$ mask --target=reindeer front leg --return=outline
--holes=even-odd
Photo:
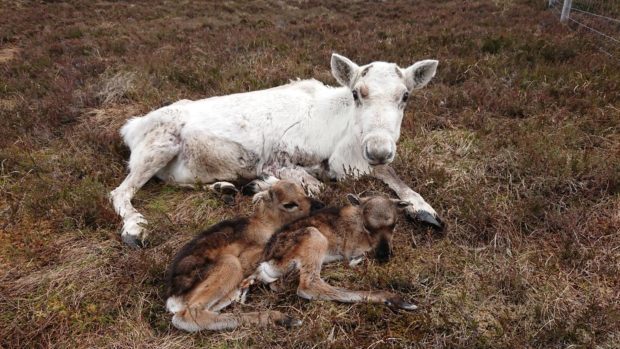
[[[290,180],[302,186],[310,196],[314,197],[318,196],[324,187],[323,183],[308,172],[305,168],[298,166],[289,166],[280,168],[263,173],[259,178],[246,185],[242,190],[244,194],[249,195],[254,194],[261,191],[266,190],[279,180]]]
[[[400,178],[392,167],[388,165],[383,165],[379,166],[375,166],[372,173],[375,178],[379,179],[389,186],[397,195],[401,199],[412,203],[412,206],[407,207],[405,212],[408,217],[430,225],[436,229],[441,230],[444,228],[444,224],[435,211],[422,197],[421,195],[414,191],[403,181]]]

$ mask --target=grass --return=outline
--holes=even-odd
[[[544,1],[504,0],[500,1],[290,2],[110,2],[34,3],[4,2],[0,29],[0,347],[211,347],[215,348],[272,347],[619,348],[620,331],[620,49],[577,27],[562,25]],[[183,98],[192,99],[275,86],[296,77],[313,77],[334,85],[328,65],[333,50],[363,64],[375,60],[393,61],[405,66],[424,58],[440,59],[439,72],[431,84],[412,97],[404,120],[396,167],[398,172],[440,212],[450,229],[442,236],[403,220],[397,228],[394,260],[382,266],[369,261],[354,269],[339,265],[326,266],[325,276],[332,284],[359,289],[393,289],[421,305],[416,312],[394,312],[382,306],[308,302],[294,295],[295,278],[287,278],[284,291],[274,292],[262,286],[252,291],[247,305],[235,306],[229,311],[277,309],[304,319],[303,328],[242,328],[231,332],[187,334],[173,329],[164,307],[164,272],[174,253],[199,230],[222,219],[252,211],[249,198],[239,197],[236,207],[226,206],[211,193],[171,187],[156,181],[149,182],[133,201],[150,222],[150,246],[138,251],[123,245],[118,234],[121,224],[107,200],[107,193],[123,180],[128,153],[117,132],[126,119]],[[373,179],[330,184],[320,198],[331,204],[342,202],[345,193],[373,189],[387,192],[387,188]],[[619,9],[612,0],[594,8],[581,1],[582,8],[613,16]],[[588,23],[617,36],[618,27],[604,21]]]

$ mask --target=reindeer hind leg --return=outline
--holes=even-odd
[[[151,178],[155,175],[171,161],[180,152],[180,146],[178,138],[168,130],[159,130],[161,131],[152,133],[150,137],[144,140],[133,149],[129,161],[129,174],[121,184],[109,194],[115,210],[123,219],[123,228],[121,234],[123,241],[132,246],[138,246],[142,245],[146,237],[146,231],[144,226],[147,222],[142,215],[132,206],[131,201],[136,192]]]

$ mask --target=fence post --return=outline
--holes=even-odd
[[[572,0],[564,0],[560,21],[562,22],[566,22],[569,18],[570,10],[571,10]]]

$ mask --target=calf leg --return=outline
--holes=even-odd
[[[408,310],[417,309],[415,305],[407,303],[399,296],[390,292],[384,291],[354,291],[332,286],[323,280],[320,275],[321,268],[328,249],[328,239],[315,228],[305,228],[301,235],[299,231],[295,232],[296,238],[299,242],[295,244],[294,248],[289,249],[274,265],[273,261],[270,266],[278,272],[283,272],[287,266],[295,265],[299,270],[300,276],[300,280],[297,293],[301,298],[310,299],[329,300],[348,303],[355,302],[365,302],[382,303]],[[272,272],[270,276],[275,276],[276,273]]]
[[[110,198],[117,214],[121,216],[123,220],[122,239],[131,246],[138,246],[143,242],[146,236],[146,231],[144,226],[147,222],[142,215],[131,205],[131,200],[137,191],[152,177],[161,169],[165,167],[179,152],[180,146],[177,138],[172,135],[158,135],[161,137],[155,138],[147,139],[132,151],[129,162],[129,174],[121,184],[114,190],[110,194]]]
[[[296,325],[297,321],[277,311],[270,311],[233,314],[221,314],[217,312],[234,301],[240,292],[239,285],[243,278],[243,272],[240,261],[234,256],[223,256],[221,260],[213,267],[206,279],[199,284],[183,298],[186,300],[182,307],[176,307],[172,321],[174,326],[180,329],[193,332],[205,329],[212,330],[218,330],[233,329],[243,324],[252,324],[264,326],[276,323],[287,325]]]
[[[309,173],[303,168],[298,166],[292,167],[285,167],[277,170],[275,174],[279,178],[283,180],[289,180],[297,183],[301,185],[306,191],[309,195],[314,197],[318,195],[322,190],[324,186],[322,182],[313,176]]]
[[[262,191],[267,190],[274,184],[280,180],[278,178],[272,175],[267,173],[263,173],[262,175],[258,176],[258,178],[243,186],[242,189],[242,193],[246,195],[253,195]]]
[[[234,329],[242,325],[250,325],[266,326],[276,324],[287,326],[299,326],[301,322],[277,311],[270,311],[252,312],[236,314],[229,313],[225,314],[221,314],[213,311],[193,308],[189,308],[181,313],[175,314],[172,321],[174,326],[180,329],[190,332],[196,332],[204,329],[213,331]]]
[[[298,166],[292,166],[290,167],[283,167],[270,172],[271,173],[265,173],[243,187],[242,192],[247,195],[252,195],[268,189],[279,180],[289,180],[302,186],[310,196],[317,196],[322,190],[324,186],[322,182],[309,173],[305,168]]]

